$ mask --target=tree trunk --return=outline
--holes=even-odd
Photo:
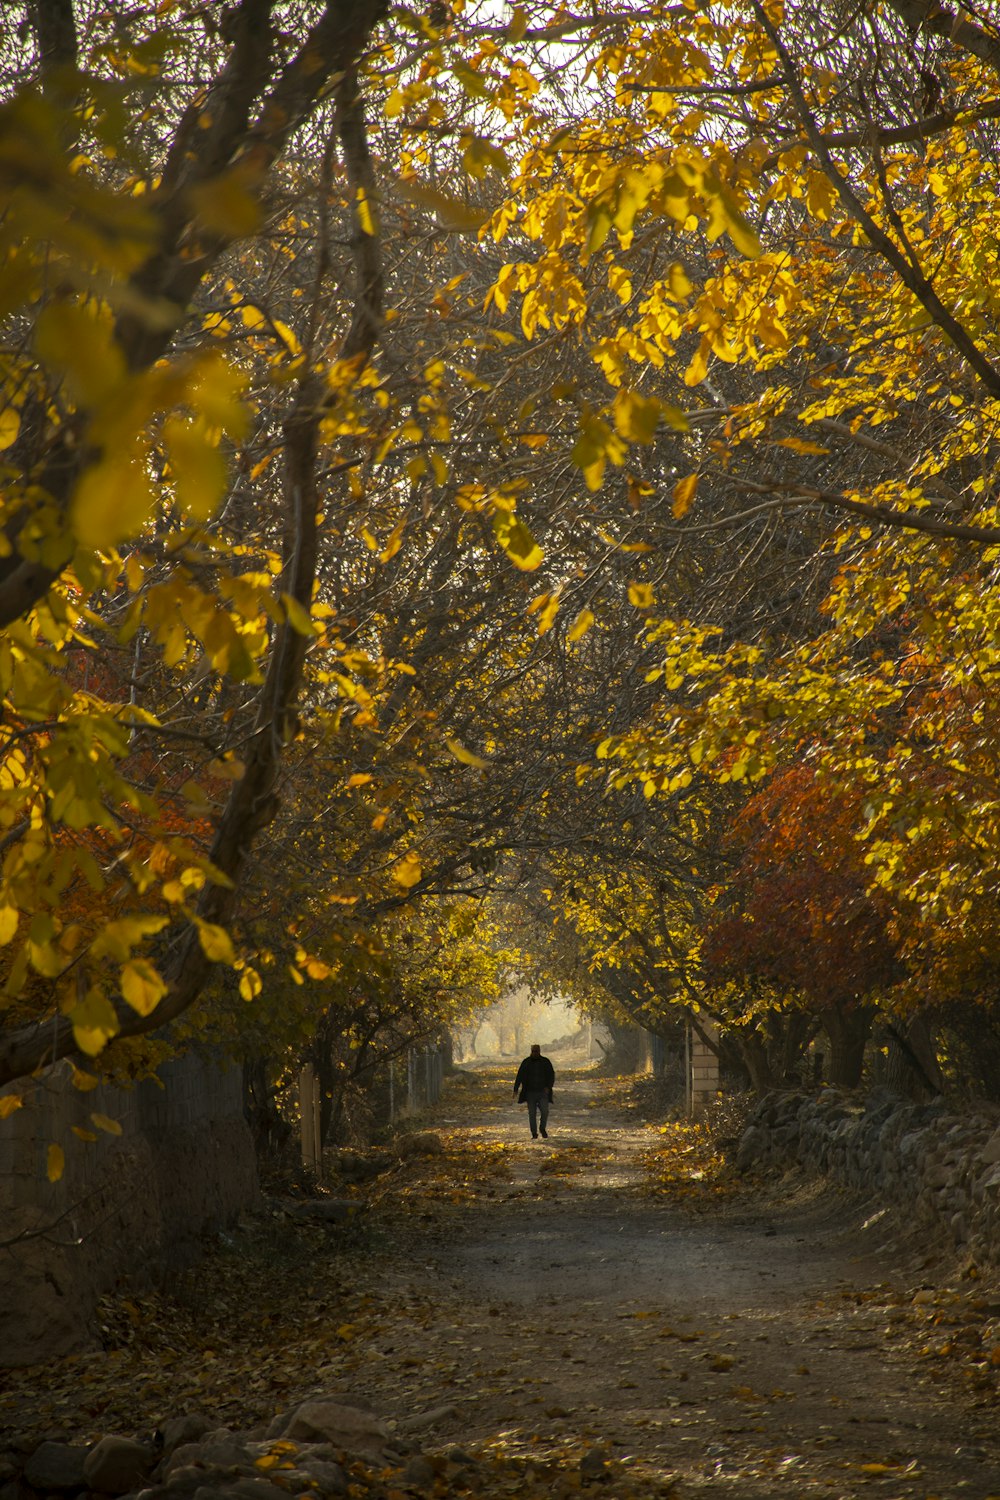
[[[887,1087],[905,1097],[923,1102],[943,1092],[943,1081],[929,1027],[924,1016],[917,1015],[904,1025],[887,1024],[885,1028],[886,1051],[885,1082]]]
[[[742,1030],[735,1036],[740,1055],[748,1073],[753,1091],[760,1096],[775,1087],[776,1081],[765,1041],[758,1028],[754,1026],[752,1030]]]
[[[865,1047],[871,1032],[874,1008],[870,1006],[831,1008],[823,1012],[821,1023],[830,1043],[830,1083],[843,1087],[854,1088],[860,1084],[863,1068]]]

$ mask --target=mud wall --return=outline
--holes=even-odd
[[[0,1366],[35,1363],[85,1345],[92,1337],[92,1313],[101,1294],[117,1284],[154,1285],[173,1267],[195,1256],[202,1236],[233,1220],[255,1203],[258,1191],[253,1147],[243,1113],[240,1071],[191,1054],[161,1069],[161,1083],[148,1079],[130,1089],[102,1085],[85,1093],[73,1086],[71,1066],[60,1063],[32,1085],[21,1108],[0,1123]],[[61,1146],[66,1158],[62,1178],[52,1183],[48,1176],[49,1145]]]
[[[826,1175],[885,1204],[905,1209],[910,1218],[983,1262],[1000,1262],[1000,1110],[994,1107],[955,1114],[941,1101],[928,1105],[911,1104],[880,1091],[865,1099],[832,1087],[816,1094],[774,1092],[764,1097],[750,1117],[739,1144],[736,1161],[740,1171],[763,1166],[797,1166]]]

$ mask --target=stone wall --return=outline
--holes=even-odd
[[[798,1165],[812,1172],[828,1175],[848,1187],[904,1210],[911,1219],[982,1262],[1000,1262],[1000,1108],[987,1107],[956,1114],[942,1101],[920,1106],[880,1091],[866,1098],[831,1088],[816,1094],[774,1092],[764,1097],[749,1118],[737,1151],[737,1168]]]
[[[31,1085],[24,1106],[0,1123],[0,1367],[34,1363],[84,1345],[91,1336],[92,1313],[99,1295],[118,1283],[149,1284],[159,1281],[170,1267],[193,1257],[203,1235],[231,1221],[257,1201],[256,1165],[250,1134],[243,1116],[241,1072],[192,1054],[161,1068],[161,1082],[146,1080],[130,1089],[102,1085],[85,1093],[73,1086],[71,1066],[61,1063]],[[54,1142],[66,1153],[63,1175],[56,1183],[47,1180],[48,1147]],[[94,1124],[94,1114],[114,1123],[120,1135]]]

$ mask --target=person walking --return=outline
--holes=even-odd
[[[539,1123],[541,1136],[547,1138],[547,1124],[549,1108],[553,1098],[554,1069],[550,1060],[541,1054],[540,1044],[532,1044],[529,1055],[521,1061],[514,1083],[514,1098],[528,1105],[531,1136],[534,1140],[539,1135]]]

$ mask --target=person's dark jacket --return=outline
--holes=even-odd
[[[520,1090],[520,1098],[529,1093],[551,1092],[554,1085],[554,1069],[550,1060],[542,1055],[528,1055],[520,1064],[514,1085],[515,1095]]]

